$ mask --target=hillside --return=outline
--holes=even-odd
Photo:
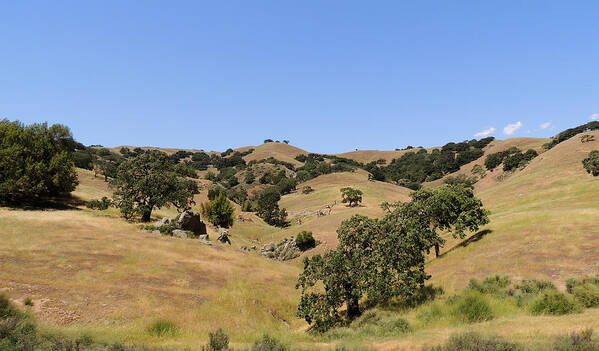
[[[243,158],[247,162],[255,160],[260,160],[272,157],[276,159],[294,164],[296,166],[300,166],[303,164],[295,159],[295,157],[301,154],[307,154],[308,152],[288,144],[275,142],[271,142],[255,146],[249,146],[237,149],[235,151],[243,152],[253,148],[255,150]]]
[[[591,150],[599,148],[597,142],[581,143],[579,137],[574,137],[537,156],[525,169],[506,176],[504,180],[484,187],[478,194],[491,213],[491,222],[485,229],[492,231],[466,246],[455,249],[439,259],[430,262],[429,269],[435,281],[447,287],[457,288],[465,285],[470,278],[497,273],[522,278],[545,278],[560,284],[568,277],[594,273],[599,263],[599,228],[593,224],[599,213],[596,195],[599,191],[599,182],[583,169],[581,162]],[[532,141],[525,147],[533,147],[538,144]],[[599,137],[599,131],[588,133]]]
[[[415,314],[404,315],[417,329],[408,335],[328,339],[305,334],[306,323],[294,317],[299,294],[294,285],[301,268],[301,257],[284,263],[266,259],[255,252],[245,253],[239,247],[268,243],[296,235],[301,230],[310,230],[321,244],[304,255],[324,252],[337,244],[336,229],[343,220],[357,213],[375,217],[384,215],[379,203],[386,201],[408,201],[411,190],[388,183],[368,180],[368,173],[359,169],[354,172],[344,172],[322,175],[298,185],[296,191],[282,197],[278,205],[288,210],[291,227],[282,229],[269,226],[253,213],[243,211],[235,204],[237,221],[231,229],[232,246],[216,243],[217,229],[209,226],[213,246],[194,241],[141,233],[137,224],[124,221],[115,209],[97,212],[78,205],[65,209],[26,210],[0,207],[0,247],[2,288],[19,304],[27,297],[33,297],[35,315],[47,328],[77,335],[87,332],[102,340],[197,348],[204,344],[209,331],[222,326],[232,338],[233,345],[246,346],[266,331],[291,344],[322,348],[338,345],[358,345],[380,349],[414,349],[426,344],[442,342],[452,333],[473,330],[495,333],[528,342],[542,329],[543,335],[554,335],[573,328],[599,327],[596,308],[580,314],[560,317],[538,317],[515,315],[473,325],[436,325],[421,327]],[[491,213],[491,223],[465,241],[449,238],[440,258],[429,257],[426,269],[432,276],[431,282],[451,293],[463,288],[470,279],[505,273],[515,279],[549,279],[562,288],[565,278],[595,273],[599,258],[599,230],[594,223],[599,214],[596,196],[599,190],[598,180],[584,172],[580,161],[592,150],[598,148],[598,141],[582,144],[576,136],[541,154],[522,170],[505,175],[498,167],[475,185],[475,190]],[[110,195],[108,184],[90,171],[78,170],[80,183],[73,195],[75,199],[84,201]],[[269,143],[256,147],[246,160],[272,157],[299,165],[294,157],[306,151],[281,143]],[[157,339],[147,334],[146,327],[158,318],[170,319],[183,330],[177,337]],[[546,139],[517,138],[492,142],[484,151],[488,154],[513,147],[539,149]],[[350,208],[341,203],[340,189],[347,185],[364,192],[362,206]],[[199,178],[201,192],[194,197],[197,204],[207,199],[206,191],[212,182]],[[154,219],[177,214],[173,208],[154,211]],[[363,151],[361,163],[388,153]],[[460,169],[459,173],[470,174],[473,166],[484,162],[484,156]],[[300,193],[305,185],[315,190],[308,194]],[[424,185],[433,186],[443,183],[438,180]],[[329,215],[325,205],[333,205]],[[591,133],[599,140],[598,131]],[[322,209],[327,215],[317,216]]]
[[[424,186],[433,187],[441,185],[447,177],[462,174],[468,176],[472,175],[472,170],[476,165],[480,165],[484,167],[484,161],[489,154],[495,153],[507,150],[513,147],[516,147],[523,151],[530,149],[533,149],[539,153],[543,152],[542,148],[543,144],[547,143],[550,139],[542,138],[512,138],[505,140],[495,140],[485,147],[483,156],[478,159],[463,166],[456,172],[434,181],[424,183]],[[475,189],[480,190],[486,189],[496,184],[503,175],[502,167],[498,167],[491,172],[486,172],[486,176],[475,184]]]

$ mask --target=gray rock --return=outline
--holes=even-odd
[[[172,231],[172,233],[174,237],[183,238],[187,238],[187,234],[184,230],[176,229]]]
[[[201,219],[199,214],[189,211],[184,211],[178,218],[176,223],[179,228],[183,230],[188,230],[192,232],[196,235],[201,235],[207,233],[205,223]]]
[[[165,217],[163,217],[160,221],[154,222],[153,226],[154,225],[156,227],[160,227],[165,225],[169,225],[171,224],[171,220],[169,218]]]
[[[152,234],[159,235],[163,234],[158,230],[153,230],[151,233]]]
[[[199,235],[198,238],[200,240],[208,241],[209,239],[209,235],[207,234],[201,234],[203,235]]]
[[[293,259],[299,256],[301,252],[297,246],[294,238],[286,238],[277,243],[266,244],[262,246],[260,250],[260,254],[265,257],[282,261]]]
[[[229,236],[229,232],[227,228],[220,228],[220,234],[218,238],[218,242],[219,241],[222,243],[227,243],[231,246],[231,242]]]

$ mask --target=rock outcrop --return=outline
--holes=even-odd
[[[286,238],[281,241],[277,243],[273,243],[267,244],[262,246],[260,250],[261,255],[265,257],[282,261],[290,260],[295,258],[299,256],[301,252],[297,246],[294,238]]]
[[[206,225],[200,218],[200,214],[189,211],[184,211],[179,217],[176,222],[177,227],[183,230],[188,230],[194,233],[196,236],[205,234],[207,233],[206,229]]]

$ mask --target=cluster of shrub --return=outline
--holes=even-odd
[[[85,333],[77,337],[70,337],[54,333],[42,331],[32,317],[30,313],[19,310],[5,295],[0,294],[0,350],[21,351],[151,351],[158,351],[164,349],[139,345],[132,345],[120,343],[108,343],[97,341],[89,334]],[[174,322],[163,319],[159,319],[150,324],[146,329],[147,334],[154,338],[165,338],[177,336],[182,331]],[[207,351],[219,351],[230,350],[229,343],[229,336],[221,329],[209,333],[209,343],[201,348]],[[252,351],[287,351],[290,347],[266,334],[254,342],[250,349]]]
[[[373,180],[392,181],[399,185],[415,190],[420,188],[422,182],[431,181],[442,178],[444,175],[452,173],[458,170],[462,166],[481,157],[484,153],[483,148],[493,141],[494,137],[489,137],[483,139],[466,141],[458,143],[451,142],[438,149],[434,149],[430,153],[423,149],[413,152],[406,153],[399,158],[393,159],[388,166],[378,166],[376,162],[372,162],[364,166],[364,169],[371,173]]]
[[[447,342],[442,345],[431,347],[424,347],[422,351],[514,351],[535,350],[558,351],[599,351],[599,342],[593,339],[593,329],[586,329],[579,332],[573,332],[569,334],[556,337],[549,340],[537,340],[544,345],[530,348],[518,343],[509,341],[502,337],[472,332],[452,335]]]
[[[349,172],[353,171],[357,168],[365,168],[365,165],[359,162],[350,159],[332,155],[327,155],[312,153],[306,155],[304,154],[298,155],[295,159],[305,164],[295,170],[297,171],[296,177],[301,183],[317,177],[321,175],[339,172]]]
[[[503,163],[503,170],[507,172],[517,168],[525,166],[529,162],[539,154],[534,150],[530,149],[523,153],[518,147],[513,147],[509,149],[504,151],[489,154],[485,160],[485,166],[488,170],[492,171],[498,166]]]
[[[578,134],[583,132],[587,132],[595,130],[599,130],[599,121],[591,121],[591,122],[572,128],[570,128],[557,134],[557,135],[553,137],[551,141],[542,146],[547,150],[552,148],[558,144],[569,139],[574,136]]]

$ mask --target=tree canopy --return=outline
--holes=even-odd
[[[428,241],[430,230],[418,217],[406,218],[396,213],[379,220],[357,215],[343,222],[337,231],[339,243],[336,249],[327,251],[323,256],[318,254],[304,259],[304,269],[298,279],[297,288],[301,288],[302,293],[297,315],[313,325],[316,331],[326,331],[341,320],[340,309],[343,305],[347,305],[347,318],[351,320],[361,314],[360,301],[363,297],[367,297],[369,303],[381,303],[397,296],[409,296],[430,277],[424,271],[425,254],[431,245]]]
[[[178,210],[182,211],[188,208],[193,200],[193,195],[198,192],[197,184],[193,181],[182,178],[178,174],[176,166],[172,159],[164,153],[157,151],[151,151],[127,160],[121,163],[111,184],[115,189],[114,196],[116,205],[120,208],[121,212],[127,219],[135,215],[141,215],[141,220],[145,222],[150,221],[152,211],[156,208],[175,206]]]
[[[35,202],[45,197],[50,197],[73,191],[78,184],[77,175],[74,166],[73,152],[77,144],[74,140],[68,127],[59,124],[55,124],[49,127],[47,123],[35,124],[26,126],[17,121],[11,122],[3,118],[0,122],[0,202]]]
[[[342,194],[342,203],[347,203],[349,207],[353,207],[358,205],[358,204],[362,202],[362,197],[363,193],[361,190],[349,187],[345,187],[341,189],[340,190]]]

